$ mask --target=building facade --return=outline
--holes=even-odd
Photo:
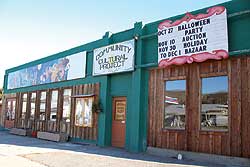
[[[149,146],[153,147],[243,157],[250,157],[250,112],[249,108],[250,96],[250,30],[250,3],[246,0],[235,0],[223,4],[147,24],[143,26],[141,22],[135,23],[132,29],[113,34],[106,33],[101,39],[13,68],[6,70],[4,84],[3,119],[1,124],[7,128],[13,127],[31,129],[34,135],[37,131],[43,131],[55,133],[66,133],[72,141],[95,143],[100,146],[107,146],[122,147],[132,152],[145,151]]]

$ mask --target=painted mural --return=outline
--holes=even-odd
[[[57,59],[46,62],[38,65],[12,72],[8,74],[8,89],[13,89],[17,88],[30,86],[43,84],[57,82],[74,79],[81,78],[85,77],[86,57],[86,52],[82,52],[77,54],[76,54],[62,58]]]

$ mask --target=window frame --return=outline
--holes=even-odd
[[[187,88],[188,84],[187,77],[185,76],[179,76],[177,77],[164,78],[163,81],[163,88],[164,92],[163,101],[163,107],[164,105],[162,115],[163,120],[162,118],[161,123],[162,124],[161,126],[163,131],[186,131],[187,129],[187,119],[188,121],[187,114]],[[184,128],[175,128],[177,127],[172,128],[168,127],[164,127],[165,111],[165,99],[166,93],[165,95],[166,89],[166,82],[169,81],[177,81],[179,80],[185,80],[186,84],[185,82],[185,104],[186,102],[185,107],[185,124]]]
[[[23,92],[25,93],[21,93],[21,108],[20,106],[21,111],[19,117],[21,119],[26,120],[27,119],[27,115],[28,103],[28,99],[29,93],[27,92]],[[23,97],[26,93],[26,109],[24,119],[22,115],[23,115],[23,105],[24,101],[23,100],[24,98]]]
[[[60,100],[60,89],[50,89],[49,92],[49,96],[48,100],[49,98],[49,107],[48,120],[53,122],[57,122],[58,118],[58,114],[59,114],[58,112],[60,105],[59,106]],[[55,121],[54,118],[52,121],[51,116],[51,111],[52,107],[51,109],[52,105],[52,95],[53,91],[57,91],[57,102],[56,107],[57,105],[56,112],[56,117]],[[47,103],[47,98],[46,101]],[[48,96],[45,96],[47,97],[48,97]]]
[[[73,111],[72,111],[74,108],[72,104],[73,104],[73,100],[72,95],[73,95],[73,91],[72,87],[63,87],[62,90],[62,97],[63,95],[62,100],[62,105],[60,109],[62,111],[61,114],[61,121],[64,121],[63,113],[64,115],[63,111],[64,103],[64,90],[68,90],[67,89],[71,90],[70,101],[70,111],[69,122],[65,121],[65,122],[70,123],[72,121],[72,117],[71,119],[72,115]]]
[[[73,125],[79,127],[85,127],[83,128],[88,127],[90,128],[93,127],[93,117],[94,113],[92,109],[92,106],[91,107],[91,122],[90,126],[83,123],[82,125],[76,124],[76,115],[77,103],[77,99],[92,99],[93,101],[92,100],[92,105],[93,105],[95,99],[94,96],[90,96],[86,97],[75,97],[74,96],[75,100],[74,104],[75,102],[74,106],[75,104],[74,111],[74,121]]]
[[[30,91],[32,92],[28,92],[30,98],[28,99],[30,99],[28,104],[29,106],[29,110],[30,108],[29,113],[29,118],[27,119],[34,120],[36,119],[37,107],[38,93],[37,91]],[[32,98],[32,94],[35,93],[36,94],[35,101],[35,107],[34,118],[31,118],[31,112],[32,106],[31,108]]]
[[[47,120],[46,116],[47,116],[46,112],[47,114],[47,107],[48,103],[47,105],[48,97],[47,99],[48,95],[48,90],[39,90],[39,98],[38,96],[39,99],[38,100],[39,110],[37,109],[38,110],[37,115],[38,120],[41,121],[46,121]],[[42,92],[45,92],[46,93],[45,100],[45,112],[43,113],[45,113],[44,117],[46,118],[44,120],[40,119],[41,111],[41,100]]]
[[[17,107],[16,108],[17,102],[17,98],[15,97],[8,97],[7,99],[6,97],[5,108],[5,113],[4,118],[5,116],[4,120],[10,121],[14,121],[16,119]],[[8,111],[7,110],[9,106],[8,103],[9,101],[11,106],[10,110],[13,112],[14,110],[14,118],[13,119],[11,118],[12,119],[7,119],[7,113]],[[14,106],[13,103],[14,101],[15,103],[15,107],[12,106]],[[12,109],[15,108],[15,110]]]
[[[231,114],[231,108],[230,104],[231,106],[230,100],[231,102],[230,97],[231,99],[230,94],[231,94],[230,91],[230,76],[226,73],[214,73],[216,74],[203,75],[202,74],[199,78],[200,91],[199,89],[200,96],[199,101],[199,131],[202,132],[229,132],[230,126],[231,120],[230,122]],[[228,100],[228,128],[226,129],[202,129],[201,122],[202,113],[201,115],[202,106],[202,79],[205,78],[212,78],[214,77],[227,77],[228,89],[227,88]]]

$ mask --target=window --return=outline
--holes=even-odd
[[[44,90],[42,93],[41,91],[40,100],[40,110],[39,119],[41,120],[45,120],[45,116],[46,106],[46,93]]]
[[[35,117],[36,102],[36,93],[31,93],[31,105],[30,103],[31,107],[30,119],[34,119]]]
[[[201,129],[204,130],[227,130],[228,128],[228,77],[226,76],[218,76],[220,77],[216,77],[202,78],[202,95],[201,116]]]
[[[57,110],[58,98],[58,91],[57,90],[53,90],[51,96],[51,106],[50,110],[51,108],[50,113],[50,120],[55,121],[56,121],[57,114]]]
[[[6,120],[11,120],[12,106],[12,105],[11,101],[8,101],[7,104],[7,109],[6,116]]]
[[[6,120],[14,120],[15,118],[15,107],[16,101],[12,99],[8,99],[7,102],[7,109],[6,116]]]
[[[164,128],[183,129],[185,128],[185,111],[186,105],[185,107],[186,97],[186,80],[176,80],[174,81],[166,81],[165,86],[165,100],[164,98],[165,103],[164,118],[164,122],[163,124]]]
[[[92,111],[93,97],[89,98],[77,98],[76,100],[75,117],[75,125],[78,126],[91,127],[92,125]]]
[[[14,99],[12,102],[12,109],[11,120],[14,120],[15,118],[15,113],[16,105],[16,101]]]
[[[21,118],[24,119],[25,119],[27,107],[27,93],[26,93],[22,95],[22,107]]]
[[[65,89],[63,93],[63,117],[62,119],[67,122],[70,122],[70,118],[71,102],[71,89]]]

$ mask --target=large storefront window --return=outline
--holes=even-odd
[[[56,121],[57,113],[58,98],[58,91],[57,90],[53,90],[51,96],[51,106],[50,110],[51,108],[50,116],[50,120],[55,121]]]
[[[46,106],[46,93],[44,90],[42,93],[41,91],[40,102],[40,110],[39,119],[41,120],[45,120],[45,116]]]
[[[220,77],[216,77],[202,78],[202,96],[201,117],[201,129],[204,130],[227,130],[228,128],[228,114],[229,116],[228,109],[228,77],[226,76],[218,76]]]
[[[91,127],[92,125],[92,111],[93,97],[89,98],[77,98],[76,100],[75,117],[75,125],[78,126]]]
[[[24,119],[25,119],[26,115],[27,105],[27,93],[26,93],[22,95],[22,107],[21,118]]]
[[[35,117],[36,102],[36,93],[32,93],[31,96],[31,105],[30,103],[31,107],[31,111],[30,109],[31,112],[30,115],[30,119],[34,119]]]
[[[186,95],[186,80],[176,80],[174,81],[166,81],[165,86],[165,105],[164,118],[164,122],[163,124],[164,128],[183,129],[185,128],[185,111],[186,105],[185,107]]]
[[[70,118],[71,102],[71,89],[65,89],[63,93],[63,120],[67,122],[70,122]]]

